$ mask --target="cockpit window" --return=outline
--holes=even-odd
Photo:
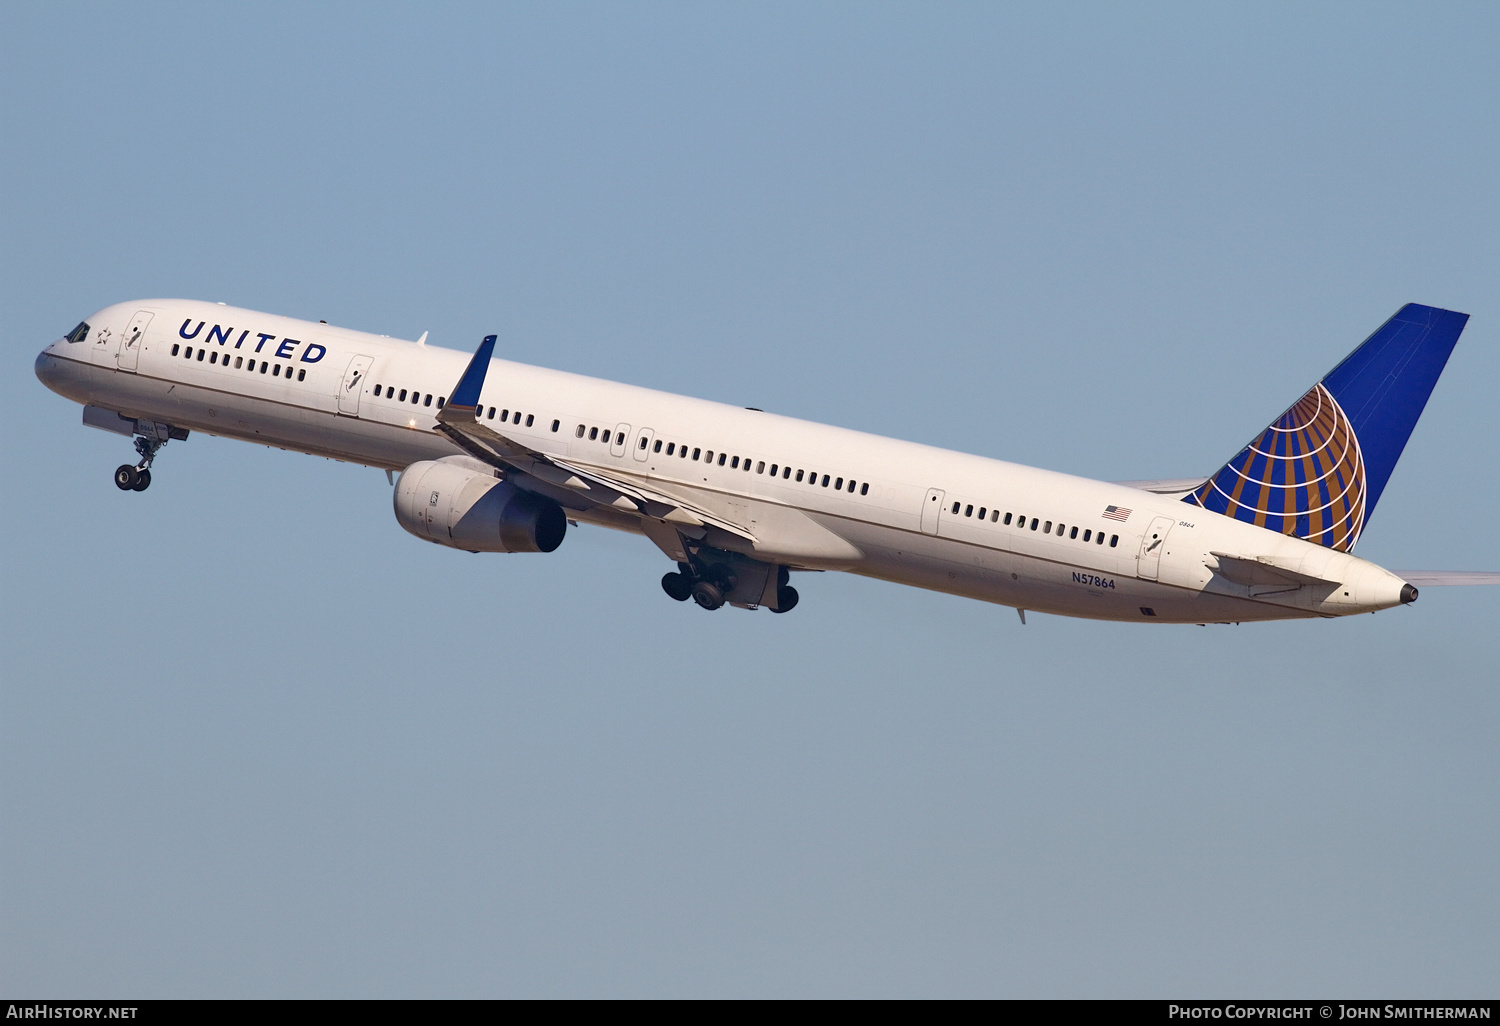
[[[80,322],[76,328],[65,337],[69,343],[76,343],[84,341],[87,337],[90,327],[87,322]]]

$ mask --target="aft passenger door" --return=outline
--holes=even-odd
[[[924,533],[931,535],[937,534],[945,494],[944,490],[934,488],[929,490],[924,500],[921,516],[921,528]]]
[[[352,359],[343,377],[338,396],[339,414],[357,417],[359,410],[360,398],[369,369],[373,362],[373,358],[357,354]]]
[[[1172,518],[1158,516],[1153,519],[1143,538],[1138,556],[1138,577],[1154,581],[1158,578],[1159,564],[1169,531],[1175,522]]]
[[[137,370],[140,351],[143,345],[145,331],[153,318],[153,312],[143,310],[136,313],[129,322],[121,338],[118,359],[119,368],[133,373]]]

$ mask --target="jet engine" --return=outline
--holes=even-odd
[[[404,529],[422,539],[468,551],[509,552],[551,552],[561,544],[568,524],[562,508],[551,500],[519,489],[498,477],[494,469],[470,457],[456,456],[433,461],[418,462],[404,469],[396,485],[393,500],[396,518]]]

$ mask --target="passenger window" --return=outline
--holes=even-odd
[[[951,512],[955,515],[959,513],[961,506],[960,502],[953,502]]]
[[[382,397],[382,392],[383,386],[379,384],[374,387],[374,393],[377,398]]]
[[[1000,512],[997,508],[991,512],[991,522],[994,523],[998,522],[1000,518]]]
[[[1050,534],[1052,529],[1052,521],[1047,521],[1044,526],[1043,533]]]
[[[180,351],[180,344],[174,343],[172,347],[171,354],[174,357],[178,356]],[[69,341],[74,341],[70,337]]]
[[[822,478],[821,486],[826,488],[829,484],[829,474],[824,474]]]
[[[496,408],[489,406],[486,419],[493,420],[496,414]]]
[[[718,466],[724,466],[727,458],[725,454],[720,453],[718,459]]]
[[[701,449],[697,448],[693,448],[692,458],[694,461],[698,461],[701,453]]]
[[[399,401],[404,402],[407,396],[407,389],[401,389],[399,395]]]
[[[437,406],[440,410],[444,406],[445,402],[445,397],[439,396],[437,400]]]
[[[532,427],[534,423],[534,415],[528,414],[526,419],[525,426]],[[619,440],[622,444],[624,440],[622,433]]]
[[[1030,531],[1036,531],[1038,526],[1038,518],[1032,518],[1030,522]]]
[[[835,490],[842,490],[843,486],[843,477],[838,477],[835,482]]]
[[[964,513],[965,517],[972,517],[974,509],[973,505],[971,504],[966,506]]]
[[[1004,525],[1009,526],[1012,522],[1012,513],[1006,512],[1004,519]]]
[[[260,361],[259,369],[259,373],[264,374],[267,372],[269,366],[267,361]]]
[[[430,407],[432,404],[433,397],[431,394],[427,394],[424,399],[423,406]]]
[[[730,465],[731,469],[738,469],[739,465],[739,458],[740,457],[736,456],[731,459]]]
[[[1101,545],[1104,543],[1105,538],[1104,533],[1100,532],[1096,535],[1095,542],[1096,544]]]
[[[278,363],[273,366],[272,376],[279,377],[281,369],[281,365]]]
[[[710,464],[713,462],[714,454],[712,450],[706,450],[704,454],[703,461]]]
[[[1111,535],[1109,544],[1111,548],[1116,547],[1118,542],[1118,535]]]
[[[1092,540],[1091,537],[1092,534],[1091,529],[1086,529],[1083,533],[1083,541],[1088,542]]]
[[[554,434],[557,432],[560,426],[560,420],[554,420],[551,426],[551,430]]]
[[[783,469],[782,476],[784,480],[791,478],[792,469],[788,466]],[[798,479],[800,482],[800,473]]]
[[[589,430],[589,436],[590,440],[597,440],[598,434],[598,428],[594,427]]]
[[[509,409],[502,409],[500,416],[501,423],[508,422],[509,416]]]
[[[640,438],[638,449],[642,450],[646,450],[649,444],[649,439],[644,436]]]
[[[1069,537],[1070,537],[1070,540],[1077,539],[1079,535],[1079,530],[1075,525],[1071,530]]]
[[[413,391],[411,395],[411,402],[415,405],[420,403],[421,398],[421,394]]]
[[[674,455],[675,443],[668,443],[666,453],[669,456]]]
[[[866,483],[861,485],[860,494],[864,496],[868,495],[869,485],[870,484]]]
[[[243,364],[243,358],[236,356],[234,365],[235,369],[240,369]]]
[[[305,380],[306,372],[306,368],[302,369],[299,369],[298,374],[297,380],[300,382]]]
[[[987,513],[987,509],[981,506],[978,512],[978,517],[981,521],[986,517]]]
[[[774,477],[778,476],[779,470],[779,465],[773,463],[770,468],[770,476]]]
[[[764,461],[760,461],[757,465],[756,472],[758,474],[763,474],[766,466]],[[774,475],[774,469],[773,472]]]
[[[653,453],[662,453],[663,444],[661,440],[656,440],[653,447]]]
[[[851,478],[848,485],[848,492],[852,494],[855,490],[855,481]]]
[[[202,362],[205,354],[205,350],[200,348],[197,353],[196,357],[197,361]]]
[[[799,483],[803,481],[804,473],[800,468],[796,473],[795,480]]]
[[[217,364],[217,357],[218,355],[216,351],[210,353],[210,364]]]
[[[687,459],[688,455],[688,447],[684,445],[679,448],[679,458]]]
[[[521,423],[521,416],[522,416],[520,411],[514,411],[512,418],[512,423],[518,425]]]

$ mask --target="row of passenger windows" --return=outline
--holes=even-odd
[[[826,473],[820,475],[817,471],[798,469],[773,463],[767,469],[767,463],[721,452],[716,455],[714,451],[656,439],[652,444],[648,438],[642,437],[638,446],[643,451],[651,443],[653,453],[698,461],[748,473],[753,469],[755,473],[800,482],[805,482],[812,486],[819,486],[853,494],[857,487],[859,495],[869,495],[869,484]]]
[[[1105,544],[1106,536],[1104,532],[1086,528],[1081,530],[1077,525],[1070,527],[1060,522],[1056,524],[1050,520],[1043,521],[1036,517],[1030,517],[1029,530],[1035,532],[1040,528],[1041,533],[1081,541],[1098,545]],[[977,519],[982,520],[988,518],[991,523],[1002,523],[1008,526],[1014,524],[1020,530],[1028,529],[1027,515],[1015,515],[1010,512],[1001,513],[999,509],[988,509],[981,505],[977,511]],[[975,505],[955,502],[951,506],[951,514],[972,518],[976,516]],[[1119,535],[1108,535],[1109,548],[1117,547]]]
[[[393,398],[400,402],[408,402],[408,389],[403,389],[397,390],[396,386],[383,386],[377,383],[374,387],[374,393],[376,397]],[[414,405],[421,404],[429,407],[433,406],[434,396],[430,393],[424,394],[413,389],[410,393],[410,402]],[[445,405],[446,397],[438,396],[436,400],[437,408],[441,409]]]
[[[611,444],[612,428],[587,427],[583,424],[578,424],[575,430],[575,438],[583,439],[586,434],[589,441],[599,441],[603,444],[607,445]],[[614,445],[623,445],[625,441],[625,433],[621,431],[614,431],[615,438]],[[641,441],[641,448],[645,448],[648,441],[644,436]]]
[[[175,357],[180,354],[186,359],[202,362],[206,359],[212,365],[230,366],[230,353],[225,353],[201,347],[183,346],[179,343],[174,343],[170,354]],[[264,374],[269,370],[272,376],[283,377],[283,365],[278,362],[258,361],[252,357],[247,360],[243,357],[235,355],[233,365],[234,370],[243,368],[252,373],[257,372]],[[306,377],[306,367],[297,370],[296,381],[304,381]],[[293,367],[289,364],[285,368],[284,375],[289,381],[292,377]]]

